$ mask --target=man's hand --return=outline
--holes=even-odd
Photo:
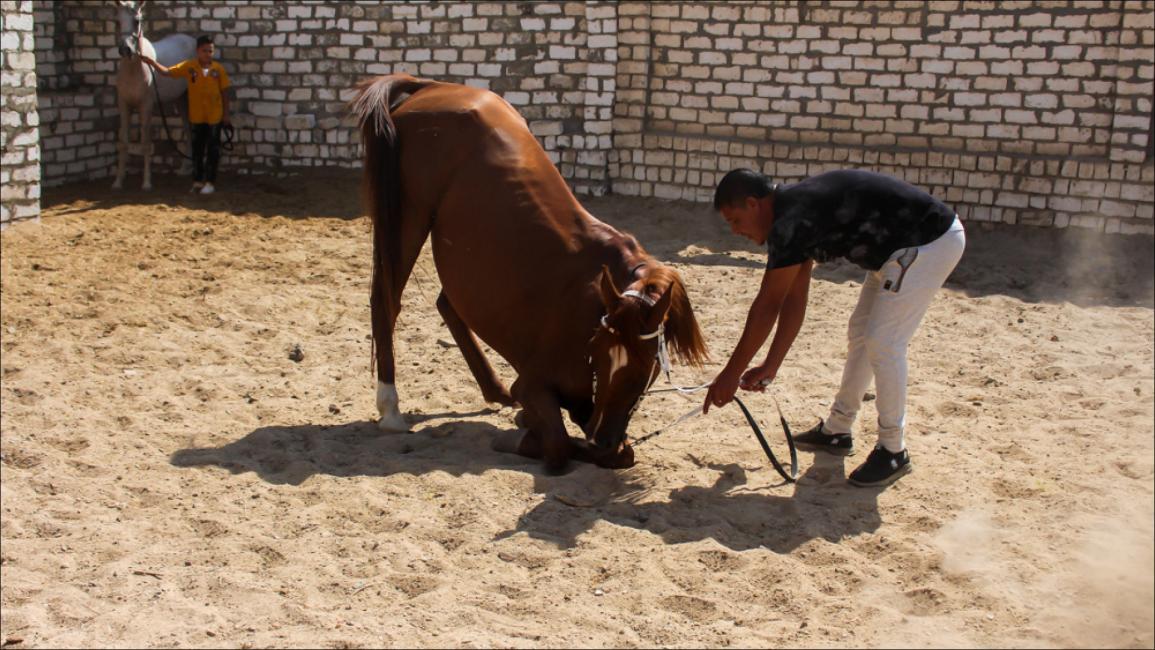
[[[739,385],[743,390],[752,391],[764,392],[766,388],[775,378],[776,372],[764,365],[759,365],[751,368],[742,374]]]
[[[707,414],[711,406],[721,407],[729,403],[733,398],[738,388],[739,382],[739,377],[738,373],[724,369],[715,379],[707,392],[703,407],[703,413]]]

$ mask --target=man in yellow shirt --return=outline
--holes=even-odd
[[[228,96],[224,91],[232,85],[223,66],[213,59],[215,48],[212,36],[202,36],[197,39],[197,56],[167,68],[153,59],[142,55],[142,60],[162,74],[170,77],[188,79],[188,97],[189,117],[192,139],[192,155],[195,172],[195,180],[192,191],[207,194],[213,193],[220,153],[221,127],[230,123]]]

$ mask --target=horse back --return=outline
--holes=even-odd
[[[436,83],[411,96],[392,113],[402,151],[401,166],[405,200],[416,210],[437,213],[439,225],[451,226],[455,215],[466,213],[471,224],[483,217],[487,228],[523,236],[532,231],[552,231],[557,241],[574,245],[573,237],[594,224],[602,225],[586,213],[521,116],[507,101],[490,91],[453,84]]]
[[[169,67],[196,56],[196,40],[191,36],[184,34],[171,34],[159,40],[151,43],[155,52],[154,58],[164,66]],[[187,82],[182,79],[172,79],[157,75],[158,87],[162,101],[167,102],[179,97],[187,90]]]
[[[517,367],[539,346],[526,345],[535,339],[560,335],[548,322],[556,318],[567,328],[574,326],[574,308],[587,313],[577,320],[595,320],[600,304],[590,289],[608,254],[604,243],[617,233],[585,212],[518,112],[501,97],[484,90],[439,82],[418,91],[391,112],[398,134],[403,211],[435,215],[431,232],[434,258],[446,293],[468,326]],[[591,328],[580,325],[574,344],[563,347],[581,354]],[[526,315],[511,322],[510,314]]]

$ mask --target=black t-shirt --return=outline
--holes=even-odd
[[[956,218],[955,212],[924,191],[896,178],[864,170],[838,170],[824,173],[777,190],[773,202],[774,218],[767,244],[769,256],[767,266],[772,269],[800,264],[808,259],[821,263],[837,258],[844,258],[868,270],[878,270],[896,250],[928,244],[944,234]]]

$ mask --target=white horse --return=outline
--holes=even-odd
[[[120,57],[116,81],[118,110],[120,115],[117,170],[112,189],[120,189],[123,185],[126,162],[129,153],[137,153],[143,157],[143,190],[151,189],[151,160],[152,148],[150,124],[158,89],[161,101],[166,103],[181,98],[186,91],[185,81],[156,76],[141,59],[139,54],[144,54],[168,67],[196,56],[196,42],[193,37],[182,34],[169,35],[154,44],[143,36],[142,24],[144,0],[118,0],[119,34],[118,50]],[[138,111],[141,132],[139,151],[131,151],[129,132],[132,110]],[[187,116],[187,103],[181,100],[178,104],[182,115]],[[191,152],[189,130],[186,126],[186,151]]]

